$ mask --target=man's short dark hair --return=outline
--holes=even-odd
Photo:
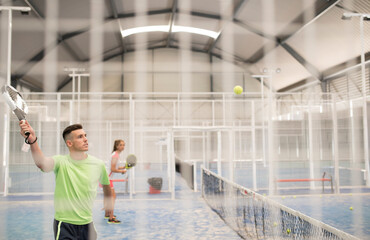
[[[84,129],[83,128],[81,124],[74,124],[72,125],[71,125],[65,128],[63,132],[63,138],[65,142],[66,140],[67,135],[68,135],[73,131],[80,129]]]

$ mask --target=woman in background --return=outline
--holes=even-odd
[[[119,158],[119,154],[123,151],[125,147],[125,143],[124,140],[118,139],[119,140],[115,140],[110,163],[110,171],[109,175],[110,181],[110,186],[112,191],[113,199],[113,210],[116,198],[116,194],[115,192],[113,183],[114,175],[118,173],[122,174],[126,173],[126,171],[125,167],[120,167],[118,166]],[[119,224],[122,222],[118,220],[114,214],[114,210],[110,212],[106,211],[105,212],[105,218],[108,219],[108,224]]]

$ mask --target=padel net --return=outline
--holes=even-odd
[[[232,182],[206,169],[202,168],[202,193],[203,197],[209,206],[235,231],[244,239],[325,239],[329,240],[350,239],[359,239],[353,236],[319,221],[287,207],[255,192]]]

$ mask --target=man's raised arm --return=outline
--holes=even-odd
[[[38,144],[36,135],[35,134],[34,130],[26,120],[18,122],[21,129],[21,135],[26,138],[25,132],[29,132],[30,134],[28,138],[28,142],[30,145],[32,156],[36,166],[45,172],[49,172],[53,170],[54,166],[54,160],[50,157],[45,157]]]

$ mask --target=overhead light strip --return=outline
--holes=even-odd
[[[169,32],[170,27],[168,26],[170,25],[158,25],[156,26],[149,26],[132,28],[124,30],[123,29],[121,33],[123,38],[128,36],[131,35],[139,33],[156,32]],[[217,38],[219,33],[212,31],[204,29],[191,27],[173,25],[172,28],[172,32],[185,32],[189,33],[202,35],[210,37],[214,39],[216,39]]]

